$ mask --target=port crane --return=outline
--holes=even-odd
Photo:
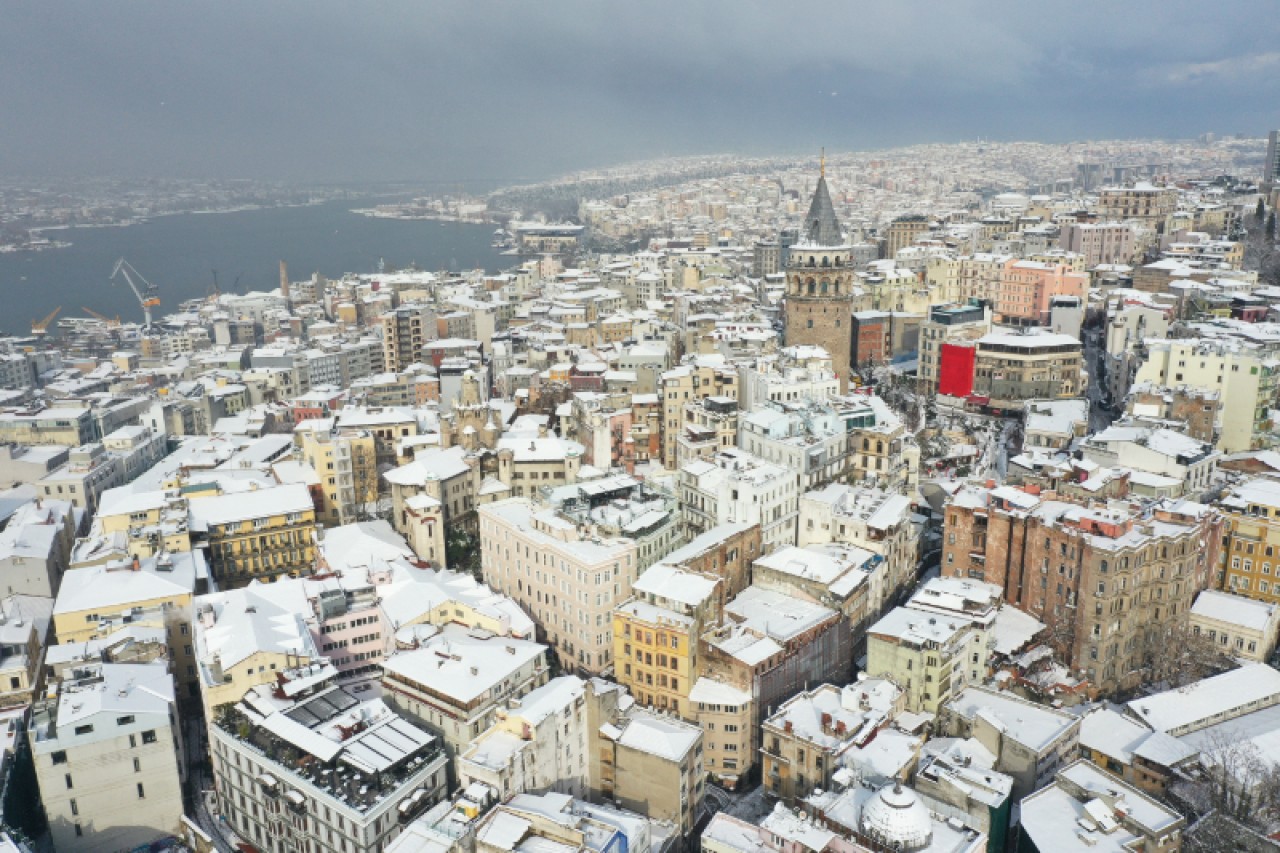
[[[148,281],[126,260],[122,257],[117,262],[109,280],[114,283],[118,275],[122,275],[134,293],[144,311],[144,328],[149,329],[152,324],[152,308],[159,306],[158,287]]]
[[[31,324],[31,334],[41,336],[46,334],[50,325],[61,310],[62,310],[60,305],[40,321],[33,320]]]
[[[118,314],[114,319],[100,313],[86,306],[81,306],[83,310],[92,317],[104,323],[109,328],[118,328],[121,324]]]

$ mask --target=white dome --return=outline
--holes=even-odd
[[[919,799],[915,792],[896,783],[893,787],[884,787],[867,801],[862,810],[861,825],[863,834],[876,843],[897,850],[916,850],[926,847],[931,843],[933,826],[929,810]]]

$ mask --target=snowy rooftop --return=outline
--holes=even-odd
[[[1192,617],[1198,617],[1239,626],[1252,630],[1262,632],[1275,625],[1280,618],[1280,606],[1214,590],[1203,590],[1197,597],[1191,610]]]
[[[617,741],[622,745],[672,761],[680,762],[702,738],[702,730],[694,725],[660,715],[637,711],[631,715]]]
[[[1007,736],[1037,753],[1043,752],[1077,728],[1079,719],[1069,714],[1017,698],[1011,695],[977,687],[966,687],[948,704],[948,708],[968,720],[981,716]]]
[[[1126,704],[1129,711],[1154,729],[1179,735],[1280,702],[1280,672],[1264,664],[1254,663],[1199,681],[1187,686],[1134,700]]]

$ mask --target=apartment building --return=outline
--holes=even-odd
[[[874,616],[883,612],[887,602],[914,580],[919,563],[922,527],[913,512],[910,499],[903,495],[873,487],[833,484],[821,489],[805,493],[800,501],[797,542],[801,547],[818,544],[841,543],[869,552],[879,558],[879,563],[869,580],[867,603],[868,614]]]
[[[836,775],[853,766],[857,752],[877,739],[892,740],[897,733],[888,729],[892,720],[905,709],[902,691],[889,681],[865,677],[854,684],[841,687],[826,683],[801,692],[784,702],[763,724],[762,743],[763,779],[768,793],[785,804],[795,805],[818,790],[831,790]],[[908,776],[915,759],[912,755],[903,769]]]
[[[382,331],[383,370],[398,373],[403,371],[413,364],[422,360],[424,346],[439,337],[435,312],[428,306],[415,303],[403,304],[383,314],[379,319]]]
[[[1230,488],[1218,504],[1224,515],[1223,538],[1220,561],[1216,568],[1216,586],[1225,591],[1269,604],[1280,605],[1280,480],[1269,477],[1257,477]]]
[[[1099,190],[1095,211],[1098,218],[1104,221],[1140,220],[1143,224],[1162,232],[1166,221],[1176,208],[1178,192],[1174,187],[1155,186],[1146,182],[1139,182],[1131,186],[1121,187],[1105,187]]]
[[[547,648],[540,643],[495,635],[460,624],[415,631],[414,645],[396,652],[383,660],[381,685],[387,704],[439,733],[451,755],[465,750],[470,741],[495,723],[498,710],[548,681]]]
[[[644,569],[665,557],[682,539],[678,515],[671,497],[638,484],[636,480],[623,475],[554,490],[536,503],[520,497],[486,504],[479,509],[481,552],[486,577],[497,590],[515,599],[536,619],[544,639],[555,648],[563,667],[593,674],[603,673],[613,661],[612,610],[628,598],[633,583]]]
[[[665,467],[676,469],[677,441],[685,426],[686,404],[708,397],[737,399],[739,380],[736,368],[719,355],[696,355],[687,357],[681,365],[662,373],[658,391],[662,404],[662,460]]]
[[[175,553],[189,552],[193,549],[191,520],[188,501],[177,488],[134,491],[126,486],[104,492],[95,517],[90,538],[113,543],[123,540],[124,547],[129,554],[144,557],[154,556],[160,552]],[[79,564],[97,561],[95,551],[77,546],[76,558]]]
[[[1082,255],[1085,267],[1091,269],[1101,264],[1127,264],[1134,259],[1134,236],[1132,226],[1122,222],[1100,222],[1064,223],[1059,236],[1059,247],[1064,250]]]
[[[280,673],[319,664],[325,678],[335,676],[337,672],[321,654],[303,613],[294,608],[283,606],[272,598],[259,594],[269,587],[255,583],[243,590],[203,596],[196,603],[195,646],[205,720],[210,720],[218,707],[238,702],[247,691],[255,686],[276,684]]]
[[[1132,387],[1126,400],[1126,412],[1137,422],[1154,423],[1161,421],[1176,422],[1190,438],[1217,446],[1218,423],[1222,417],[1219,392],[1182,386],[1174,388],[1141,383]]]
[[[473,831],[475,853],[517,853],[533,849],[573,850],[582,853],[609,853],[622,845],[629,850],[669,850],[676,836],[676,827],[668,822],[648,817],[645,812],[637,812],[609,805],[586,802],[575,797],[551,793],[538,795],[519,794],[500,804],[479,820]],[[387,853],[413,853],[422,847],[407,847],[397,850],[388,847]]]
[[[1277,385],[1280,369],[1269,354],[1236,341],[1216,341],[1204,339],[1149,340],[1146,347],[1147,357],[1134,376],[1134,382],[1171,387],[1185,386],[1219,393],[1221,415],[1217,448],[1229,454],[1252,449],[1270,421],[1270,410],[1275,406]]]
[[[910,606],[894,608],[867,630],[867,674],[890,680],[903,690],[906,709],[914,712],[934,714],[969,683],[978,683],[987,673],[988,631],[971,621]]]
[[[993,303],[1006,265],[1014,259],[1011,255],[980,252],[960,258],[958,301],[966,302],[978,300],[989,305]]]
[[[440,739],[396,714],[379,699],[361,699],[306,667],[279,673],[279,683],[250,688],[237,703],[223,706],[209,721],[209,744],[218,810],[236,834],[261,850],[381,851],[411,822],[446,798],[448,761]]]
[[[694,460],[706,460],[712,458],[719,450],[735,446],[739,435],[739,423],[741,418],[736,400],[724,397],[706,397],[686,404],[683,414],[684,427],[676,437],[676,466],[681,467]]]
[[[170,671],[179,690],[178,697],[183,703],[198,696],[198,678],[192,628],[194,597],[208,588],[209,574],[201,551],[165,553],[145,558],[127,557],[69,571],[52,609],[53,630],[59,644],[83,643],[107,638],[122,628],[131,626],[163,629],[170,654]]]
[[[885,229],[884,258],[894,258],[900,250],[914,243],[917,237],[929,231],[930,225],[928,218],[922,214],[914,213],[896,217]]]
[[[1191,770],[1198,757],[1190,743],[1182,743],[1163,732],[1154,731],[1142,722],[1107,706],[1100,706],[1086,712],[1082,718],[1079,735],[1080,757],[1087,759],[1147,793],[1162,797],[1166,795],[1169,783],[1177,779],[1180,771]]]
[[[1205,590],[1198,595],[1191,611],[1189,621],[1193,632],[1205,636],[1220,647],[1224,653],[1238,659],[1259,662],[1267,662],[1275,650],[1280,634],[1280,604],[1271,604],[1216,590]]]
[[[53,500],[37,499],[21,506],[10,515],[0,535],[0,571],[5,595],[18,594],[49,598],[54,597],[60,588],[63,576],[69,564],[73,546],[84,519],[84,511],[76,509],[68,502]]]
[[[803,597],[753,585],[725,605],[724,620],[703,634],[700,652],[703,676],[750,692],[754,703],[739,710],[753,716],[742,721],[756,738],[763,716],[791,696],[813,684],[825,682],[842,683],[848,680],[853,656],[853,642],[849,624],[841,613]]]
[[[306,663],[321,659],[333,668],[338,682],[353,689],[379,678],[386,655],[432,638],[440,627],[458,625],[494,636],[525,640],[533,638],[535,625],[516,603],[465,574],[420,568],[410,548],[383,520],[328,529],[322,545],[320,561],[325,571],[314,578],[284,579],[200,597],[197,603],[200,661],[210,677],[205,693],[218,690],[214,671],[243,672],[250,680],[291,665],[286,656],[290,647]],[[238,669],[242,661],[248,661],[247,671]]]
[[[97,436],[92,410],[88,408],[57,407],[15,412],[0,413],[0,443],[24,445],[62,445],[68,447],[77,447],[92,442]]]
[[[926,388],[937,388],[940,382],[942,359],[942,347],[947,344],[973,342],[991,332],[991,318],[989,309],[984,303],[971,301],[965,304],[954,303],[930,306],[920,330],[917,375]]]
[[[1188,501],[1113,501],[1091,504],[1032,494],[1009,485],[990,489],[967,487],[959,491],[945,509],[942,575],[981,580],[1001,586],[1006,601],[1045,622],[1064,639],[1058,641],[1069,664],[1099,690],[1108,692],[1138,683],[1146,657],[1159,651],[1144,640],[1159,627],[1185,622],[1196,595],[1210,583],[1223,538],[1223,518],[1206,506]]]
[[[430,448],[419,450],[411,461],[382,475],[390,487],[395,529],[407,538],[414,539],[410,532],[415,526],[410,516],[415,500],[420,510],[423,498],[430,499],[439,511],[443,528],[469,529],[474,527],[474,513],[482,483],[479,460],[460,446],[446,448]]]
[[[1022,800],[1018,848],[1040,853],[1061,849],[1064,825],[1076,826],[1075,836],[1085,848],[1100,853],[1178,853],[1182,848],[1182,834],[1186,828],[1186,819],[1167,805],[1084,759],[1079,759],[1059,771],[1049,785]]]
[[[849,446],[849,421],[836,408],[822,404],[811,403],[763,406],[744,414],[737,435],[737,443],[745,451],[759,458],[796,472],[802,489],[810,489],[834,480],[843,474],[848,464]]]
[[[794,542],[799,490],[796,476],[791,471],[737,448],[717,452],[713,461],[696,461],[683,466],[678,475],[680,506],[684,528],[692,537],[724,523],[758,524],[761,529],[762,547],[767,550]]]
[[[0,599],[0,709],[10,709],[29,704],[44,679],[45,653],[52,613],[53,601],[49,598],[16,594],[12,594]]]
[[[718,578],[686,571],[667,564],[658,564],[649,568],[634,584],[634,596],[617,607],[613,612],[614,675],[619,684],[627,688],[637,702],[660,711],[670,711],[687,719],[694,718],[688,697],[699,674],[698,641],[703,629],[718,618],[722,595]]]
[[[1087,298],[1089,289],[1089,273],[1072,271],[1063,265],[1027,260],[1014,260],[1007,263],[1000,278],[993,303],[997,321],[1010,325],[1048,325],[1050,317],[1050,306],[1056,297],[1075,297],[1083,302]]]
[[[372,435],[361,430],[336,431],[332,418],[311,418],[298,425],[293,432],[299,461],[310,467],[323,500],[317,511],[317,520],[326,527],[349,524],[374,513],[379,495],[379,486],[375,443]]]
[[[379,467],[399,464],[398,449],[402,441],[419,434],[419,421],[413,410],[404,408],[347,406],[337,412],[335,429],[342,433],[355,432],[371,434],[374,439],[376,462]]]
[[[194,498],[188,504],[193,529],[202,530],[211,573],[220,587],[241,586],[257,579],[269,580],[285,575],[295,576],[313,571],[315,555],[316,510],[308,487],[298,484],[286,484],[238,492],[218,493],[210,496]]]
[[[941,708],[936,729],[951,737],[975,739],[996,757],[995,769],[1013,778],[1013,796],[1019,799],[1044,786],[1077,751],[1079,740],[1080,718],[1069,713],[1023,699],[1010,693],[979,686],[967,686]]]
[[[1140,426],[1122,421],[1082,439],[1079,450],[1084,460],[1106,466],[1122,465],[1135,471],[1169,478],[1179,485],[1172,494],[1199,496],[1209,487],[1221,455],[1211,444],[1199,441],[1179,430]]]
[[[164,662],[148,664],[87,663],[71,670],[33,710],[28,736],[42,803],[56,850],[78,853],[139,848],[178,834],[183,817],[184,749],[172,682]]]
[[[497,711],[494,724],[471,741],[457,756],[457,773],[460,787],[466,788],[474,782],[490,786],[502,801],[521,793],[554,792],[575,797],[584,797],[589,787],[587,753],[592,736],[587,730],[586,683],[575,676],[562,676],[551,680],[521,697],[511,699],[507,707]]]
[[[755,560],[752,573],[753,584],[759,587],[807,598],[842,613],[855,633],[860,633],[871,617],[869,602],[873,587],[884,587],[883,570],[876,576],[883,563],[874,553],[856,547],[829,544],[804,547],[783,546]]]
[[[673,550],[662,558],[662,562],[693,573],[715,577],[721,579],[720,594],[724,597],[718,606],[738,594],[749,585],[751,567],[754,560],[762,551],[761,531],[759,525],[742,522],[735,522],[715,526]]]
[[[973,393],[985,399],[992,409],[1020,410],[1024,400],[1075,398],[1083,395],[1087,382],[1083,359],[1083,346],[1080,340],[1066,335],[991,333],[977,340],[973,364]]]
[[[626,712],[598,713],[604,724],[595,729],[596,774],[592,778],[593,797],[602,797],[628,809],[646,814],[650,819],[671,823],[682,839],[689,839],[697,825],[705,793],[705,778],[703,732],[698,726],[670,717],[632,708]]]
[[[767,403],[793,403],[806,400],[823,401],[839,394],[839,381],[831,367],[830,355],[819,346],[788,346],[773,354],[742,363],[738,368],[740,377],[738,400],[742,410],[750,410]]]
[[[1024,435],[1023,448],[1047,448],[1055,450],[1067,450],[1078,439],[1084,438],[1088,432],[1090,402],[1084,399],[1064,400],[1027,400],[1023,414]]]

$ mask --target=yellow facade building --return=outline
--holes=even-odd
[[[1224,540],[1217,577],[1219,587],[1234,594],[1273,604],[1280,604],[1280,482],[1266,478],[1258,478],[1234,487],[1219,503],[1225,517],[1223,529]]]
[[[303,485],[289,484],[240,492],[226,493],[192,499],[189,504],[192,528],[204,536],[210,570],[221,588],[242,586],[253,580],[271,580],[282,575],[298,576],[313,571],[315,557],[316,511],[309,490]]]
[[[64,576],[52,613],[54,634],[59,644],[80,643],[104,639],[126,628],[143,627],[164,629],[172,672],[180,697],[196,697],[199,691],[192,631],[192,604],[195,595],[208,584],[208,569],[202,554],[195,552],[165,553],[152,557],[138,557],[70,570]]]

